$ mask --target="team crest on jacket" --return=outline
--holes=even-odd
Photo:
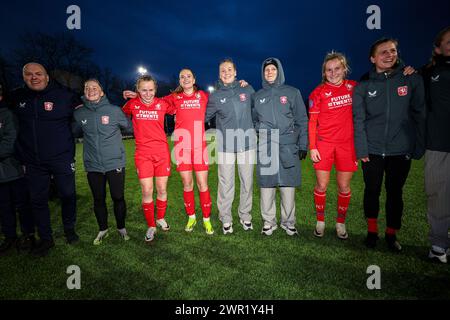
[[[158,104],[156,104],[155,109],[157,110],[161,110],[161,106],[158,102]]]
[[[109,116],[102,116],[101,118],[102,124],[106,125],[109,124]]]
[[[240,100],[241,102],[245,102],[247,99],[245,94],[243,93],[239,95]]]
[[[401,86],[403,87],[398,87],[398,95],[401,96],[406,96],[408,93],[408,86]]]
[[[347,83],[346,86],[347,90],[350,91],[353,89],[353,85],[349,83]]]
[[[45,111],[52,111],[53,109],[53,103],[51,102],[44,102],[44,107]]]
[[[288,101],[287,97],[286,96],[282,96],[280,97],[280,101],[282,104],[286,104]]]
[[[196,96],[197,99],[200,99],[201,97],[200,93],[197,93]]]

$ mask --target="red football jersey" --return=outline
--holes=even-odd
[[[176,143],[183,141],[187,143],[183,148],[193,148],[202,147],[205,140],[205,135],[204,124],[206,108],[208,101],[208,94],[205,92],[200,90],[188,95],[184,93],[174,93],[164,97],[164,100],[168,102],[173,109],[171,113],[175,113],[175,136],[178,137]],[[185,138],[185,132],[188,132],[191,138],[190,144]]]
[[[154,151],[163,150],[162,148],[167,149],[168,144],[164,127],[165,114],[171,112],[169,104],[163,99],[155,97],[150,105],[148,105],[141,101],[142,100],[138,97],[128,101],[122,108],[125,114],[132,117],[133,128],[136,144],[136,151],[144,149],[150,149]]]
[[[316,133],[310,131],[317,129],[317,140],[333,143],[343,143],[353,141],[353,129],[352,99],[354,88],[358,83],[351,80],[344,80],[342,84],[337,86],[327,83],[319,85],[311,94],[309,98],[309,107],[310,119],[317,119],[317,128],[313,127],[309,126],[309,133],[310,137],[314,137]],[[310,141],[311,149],[313,149],[316,141]]]

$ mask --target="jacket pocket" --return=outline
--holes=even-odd
[[[290,145],[280,145],[280,159],[281,163],[284,168],[290,168],[295,166],[298,160],[298,149],[297,145],[292,144]]]

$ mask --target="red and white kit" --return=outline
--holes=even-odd
[[[331,171],[334,162],[337,171],[353,172],[357,170],[357,161],[354,146],[352,103],[353,90],[357,83],[351,80],[344,80],[342,84],[337,86],[327,83],[319,85],[311,94],[309,98],[309,111],[310,115],[309,126],[309,135],[310,149],[318,149],[322,160],[314,164],[314,168],[318,170]]]
[[[176,118],[174,136],[175,134],[175,158],[177,162],[177,171],[204,171],[208,170],[208,154],[204,126],[205,113],[208,100],[208,94],[200,90],[188,95],[184,93],[174,93],[163,98],[171,107]]]
[[[136,145],[135,156],[135,163],[137,170],[139,179],[157,176],[170,176],[170,155],[166,135],[164,129],[164,122],[165,114],[173,112],[170,105],[164,100],[155,97],[151,103],[147,105],[138,97],[128,101],[123,108],[124,113],[132,117],[133,127]]]

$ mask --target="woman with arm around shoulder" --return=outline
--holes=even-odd
[[[333,164],[335,165],[338,190],[336,229],[337,237],[344,240],[348,238],[345,224],[346,216],[351,196],[350,183],[353,173],[358,169],[354,147],[353,130],[352,101],[353,91],[357,82],[345,79],[350,70],[346,58],[342,53],[333,52],[326,55],[322,67],[322,83],[311,94],[309,98],[309,142],[310,154],[316,173],[316,185],[314,189],[314,199],[317,221],[314,233],[315,237],[323,237],[325,229],[325,219],[326,193],[330,178],[330,174]]]
[[[89,78],[84,85],[83,106],[74,111],[74,127],[83,133],[83,159],[88,181],[94,200],[94,211],[100,231],[92,243],[99,246],[108,235],[108,214],[105,200],[106,196],[106,185],[108,182],[113,205],[117,228],[120,235],[124,240],[130,240],[125,228],[126,206],[124,195],[126,158],[121,131],[129,129],[129,123],[119,106],[110,105],[98,80]]]
[[[420,159],[424,153],[425,113],[425,99],[423,82],[420,76],[416,74],[405,76],[403,72],[403,65],[398,56],[398,43],[395,39],[384,38],[377,41],[371,46],[369,57],[374,67],[355,89],[353,100],[353,110],[355,133],[355,145],[357,158],[361,159],[365,185],[364,194],[364,210],[368,226],[368,231],[365,243],[368,248],[375,248],[378,238],[378,226],[379,200],[383,178],[385,178],[386,198],[386,220],[385,239],[389,249],[394,252],[400,252],[402,248],[397,239],[397,233],[401,227],[401,221],[403,213],[403,198],[402,193],[411,165],[411,159]]]
[[[450,227],[450,125],[450,25],[438,33],[435,39],[431,63],[422,70],[427,96],[427,121],[425,167],[425,190],[427,197],[427,215],[430,228],[429,238],[431,246],[428,257],[441,263],[446,263],[450,254],[450,240],[447,233]]]
[[[222,230],[224,234],[233,234],[233,218],[231,212],[235,189],[235,165],[237,161],[240,184],[240,193],[238,214],[243,230],[253,230],[251,211],[252,207],[253,181],[253,172],[256,159],[256,138],[251,113],[253,88],[249,86],[242,87],[236,79],[237,72],[235,63],[230,59],[223,59],[219,65],[219,78],[215,91],[210,95],[206,111],[206,122],[216,117],[216,139],[218,154],[218,186],[217,205],[219,213],[219,218],[222,223]]]

